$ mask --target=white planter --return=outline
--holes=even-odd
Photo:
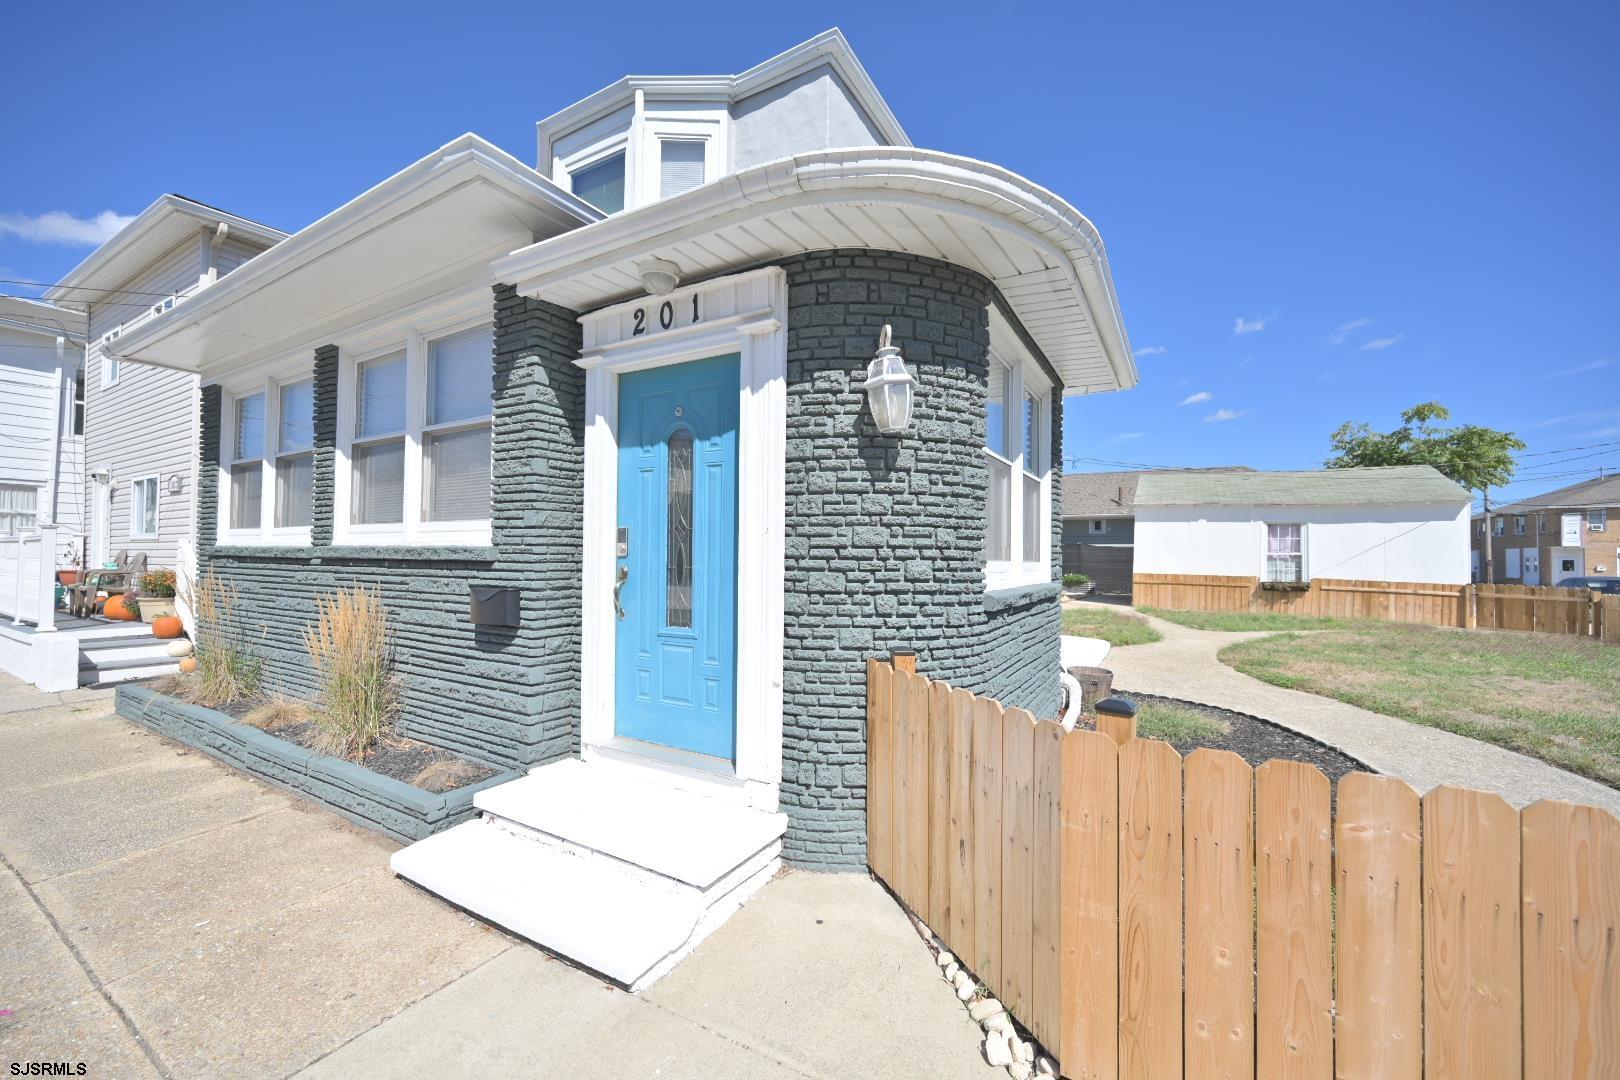
[[[156,598],[140,597],[139,602],[140,621],[149,624],[159,617],[176,614],[176,601],[172,598]]]

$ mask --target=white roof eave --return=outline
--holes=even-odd
[[[1090,221],[1057,195],[998,166],[958,156],[906,147],[876,147],[815,151],[753,167],[669,199],[524,248],[492,263],[493,276],[529,296],[540,296],[549,285],[651,254],[654,249],[705,235],[727,225],[799,208],[845,204],[889,204],[970,219],[993,231],[1010,234],[1045,253],[1066,275],[1075,308],[1095,329],[1113,375],[1114,386],[1085,389],[1122,389],[1134,386],[1138,378],[1101,237]],[[894,250],[894,238],[874,235],[872,247]],[[603,295],[601,304],[623,299],[623,295]],[[1014,315],[1020,315],[1018,301],[1008,296]],[[803,249],[782,249],[784,256]]]

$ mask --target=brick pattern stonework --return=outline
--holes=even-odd
[[[240,594],[233,622],[243,642],[263,658],[265,687],[304,697],[316,689],[301,634],[314,617],[316,598],[357,582],[380,589],[389,616],[402,697],[402,726],[411,735],[497,765],[530,765],[577,751],[579,722],[580,563],[583,484],[583,374],[574,365],[581,344],[575,313],[517,296],[512,288],[496,289],[493,425],[492,547],[484,548],[331,547],[338,365],[335,348],[316,351],[316,504],[312,548],[214,548],[220,427],[220,389],[203,390],[198,510],[200,563],[232,583]],[[470,586],[511,584],[521,589],[520,628],[475,627],[467,618]]]
[[[783,806],[790,819],[784,854],[799,866],[854,869],[865,862],[865,659],[899,647],[917,650],[919,671],[1047,716],[1057,712],[1058,585],[985,594],[983,582],[988,474],[983,455],[987,392],[988,306],[998,298],[987,278],[943,262],[883,252],[839,250],[788,259],[789,294]],[[873,425],[861,386],[881,328],[887,322],[918,380],[912,428],[902,437],[882,437]],[[1061,445],[1061,396],[1054,393],[1054,449]],[[1059,526],[1054,482],[1054,537]]]

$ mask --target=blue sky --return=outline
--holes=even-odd
[[[1405,405],[1439,398],[1459,420],[1512,429],[1531,444],[1516,496],[1573,482],[1576,470],[1620,467],[1620,64],[1620,6],[1497,3],[1309,5],[800,5],[615,5],[611,19],[593,5],[400,4],[149,7],[137,19],[117,5],[27,5],[6,14],[14,49],[0,75],[10,121],[0,162],[0,278],[50,281],[79,261],[111,216],[134,214],[162,191],[176,191],[292,231],[467,129],[533,160],[535,120],[628,73],[736,72],[833,24],[841,26],[917,144],[995,161],[1058,191],[1101,228],[1143,378],[1138,390],[1069,401],[1065,442],[1071,468],[1104,468],[1103,462],[1305,468],[1320,465],[1331,429],[1349,418],[1389,427]]]

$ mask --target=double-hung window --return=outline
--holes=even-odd
[[[1588,511],[1588,531],[1606,531],[1607,509],[1594,509]]]
[[[1264,564],[1264,580],[1268,582],[1285,583],[1304,582],[1304,525],[1297,523],[1267,523],[1266,528],[1266,544]]]
[[[39,490],[33,486],[10,484],[0,484],[0,536],[14,536],[34,529],[37,524],[37,506]]]
[[[488,542],[491,498],[493,330],[485,324],[436,336],[408,334],[405,349],[361,360],[353,366],[347,446],[347,503],[339,512],[339,543]]]
[[[276,529],[310,528],[313,518],[314,441],[314,380],[304,380],[279,387],[276,455],[274,460],[275,496],[273,524]]]
[[[307,545],[313,518],[314,456],[314,380],[294,377],[287,381],[269,380],[224,396],[222,408],[220,497],[218,543]]]
[[[1010,363],[991,351],[986,419],[985,457],[988,469],[986,555],[986,579],[989,590],[1050,580],[1050,383],[1032,362]]]
[[[131,485],[129,535],[131,539],[152,539],[158,536],[159,518],[158,491],[159,477],[153,476],[134,480]]]
[[[1492,535],[1496,537],[1500,537],[1505,535],[1505,518],[1499,516],[1492,518]]]
[[[1526,519],[1524,515],[1516,515],[1514,521],[1514,527],[1515,535],[1526,535]]]

